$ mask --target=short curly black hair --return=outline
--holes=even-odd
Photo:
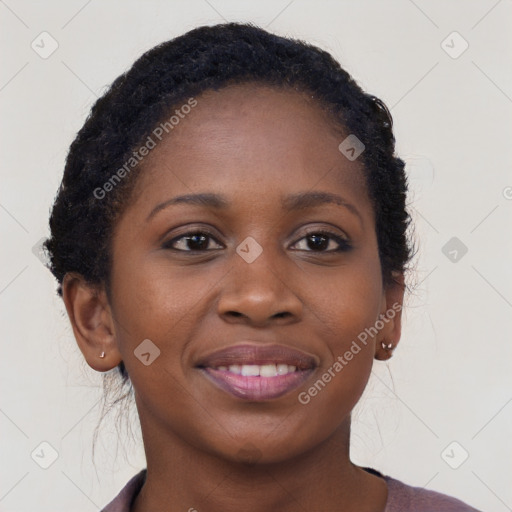
[[[410,220],[406,207],[407,183],[403,160],[396,156],[391,114],[381,100],[365,92],[329,53],[302,41],[275,35],[251,24],[228,23],[197,28],[153,48],[142,55],[129,70],[117,78],[103,96],[96,101],[85,123],[70,146],[63,177],[50,218],[51,235],[44,244],[50,258],[50,269],[59,283],[58,292],[62,296],[62,281],[67,272],[77,272],[92,284],[104,284],[108,289],[111,264],[111,240],[115,224],[127,204],[140,166],[136,167],[103,198],[96,193],[129,159],[133,153],[161,122],[168,118],[173,109],[205,91],[235,84],[257,83],[300,91],[313,95],[323,109],[328,111],[346,133],[354,134],[366,147],[362,154],[368,191],[374,207],[377,239],[384,284],[392,283],[394,271],[403,272],[412,255],[407,230]]]

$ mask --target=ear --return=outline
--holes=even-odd
[[[99,372],[105,372],[115,367],[123,360],[117,346],[113,318],[105,291],[102,286],[89,285],[81,275],[74,273],[69,273],[64,276],[62,286],[63,298],[73,330],[75,338],[80,349],[90,367]]]
[[[380,360],[387,360],[391,358],[393,350],[397,347],[401,336],[403,302],[405,289],[404,274],[401,272],[394,272],[392,275],[393,279],[391,283],[386,286],[383,293],[383,298],[381,311],[378,321],[378,325],[384,324],[376,338],[375,355],[375,359]]]

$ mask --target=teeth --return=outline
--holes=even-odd
[[[278,364],[277,367],[277,371],[278,375],[284,375],[288,373],[288,365],[286,364]]]
[[[235,374],[245,376],[252,376],[271,377],[284,375],[295,372],[297,369],[295,365],[279,364],[249,365],[238,365],[234,365],[217,367],[218,370],[224,371],[228,371]]]
[[[241,370],[241,375],[244,376],[259,376],[260,374],[260,366],[256,365],[242,365]]]
[[[261,365],[259,372],[259,375],[263,377],[272,377],[277,375],[277,370],[276,365],[272,364]]]
[[[229,367],[229,371],[236,374],[241,374],[241,369],[240,365],[230,365]]]

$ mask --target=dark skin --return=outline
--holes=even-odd
[[[404,298],[403,274],[394,274],[396,283],[384,287],[376,237],[374,213],[359,160],[348,161],[337,148],[345,136],[311,97],[291,90],[279,90],[256,85],[242,85],[204,93],[191,113],[146,158],[135,192],[115,228],[110,297],[103,286],[89,286],[80,275],[68,274],[63,283],[63,296],[79,347],[91,368],[107,372],[123,360],[134,386],[147,460],[147,479],[132,508],[134,512],[153,510],[256,511],[384,511],[387,498],[386,482],[353,464],[349,458],[350,416],[368,381],[374,359],[389,359],[391,351],[382,349],[381,342],[398,344],[402,321],[398,312],[307,405],[298,402],[298,394],[308,389],[346,351],[361,332]],[[257,344],[282,343],[313,355],[320,365],[302,386],[276,399],[255,401],[240,399],[214,386],[194,365],[200,356],[248,339]],[[335,193],[343,198],[343,204],[324,203],[292,211],[284,210],[281,199],[291,194],[313,191]],[[178,195],[205,193],[223,194],[230,205],[222,209],[204,205],[176,204],[161,209],[147,220],[156,206]],[[148,338],[162,351],[149,367],[134,356],[135,348]],[[264,251],[250,264],[236,253],[237,246],[250,235]],[[350,244],[351,249],[334,252],[341,245],[330,235],[319,249],[310,236],[327,229]],[[210,231],[201,245],[185,236]]]

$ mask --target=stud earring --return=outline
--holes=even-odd
[[[99,356],[101,358],[105,358],[105,353],[103,350]]]
[[[393,343],[386,344],[385,342],[382,342],[381,345],[383,349],[387,350],[391,350],[393,347]]]

